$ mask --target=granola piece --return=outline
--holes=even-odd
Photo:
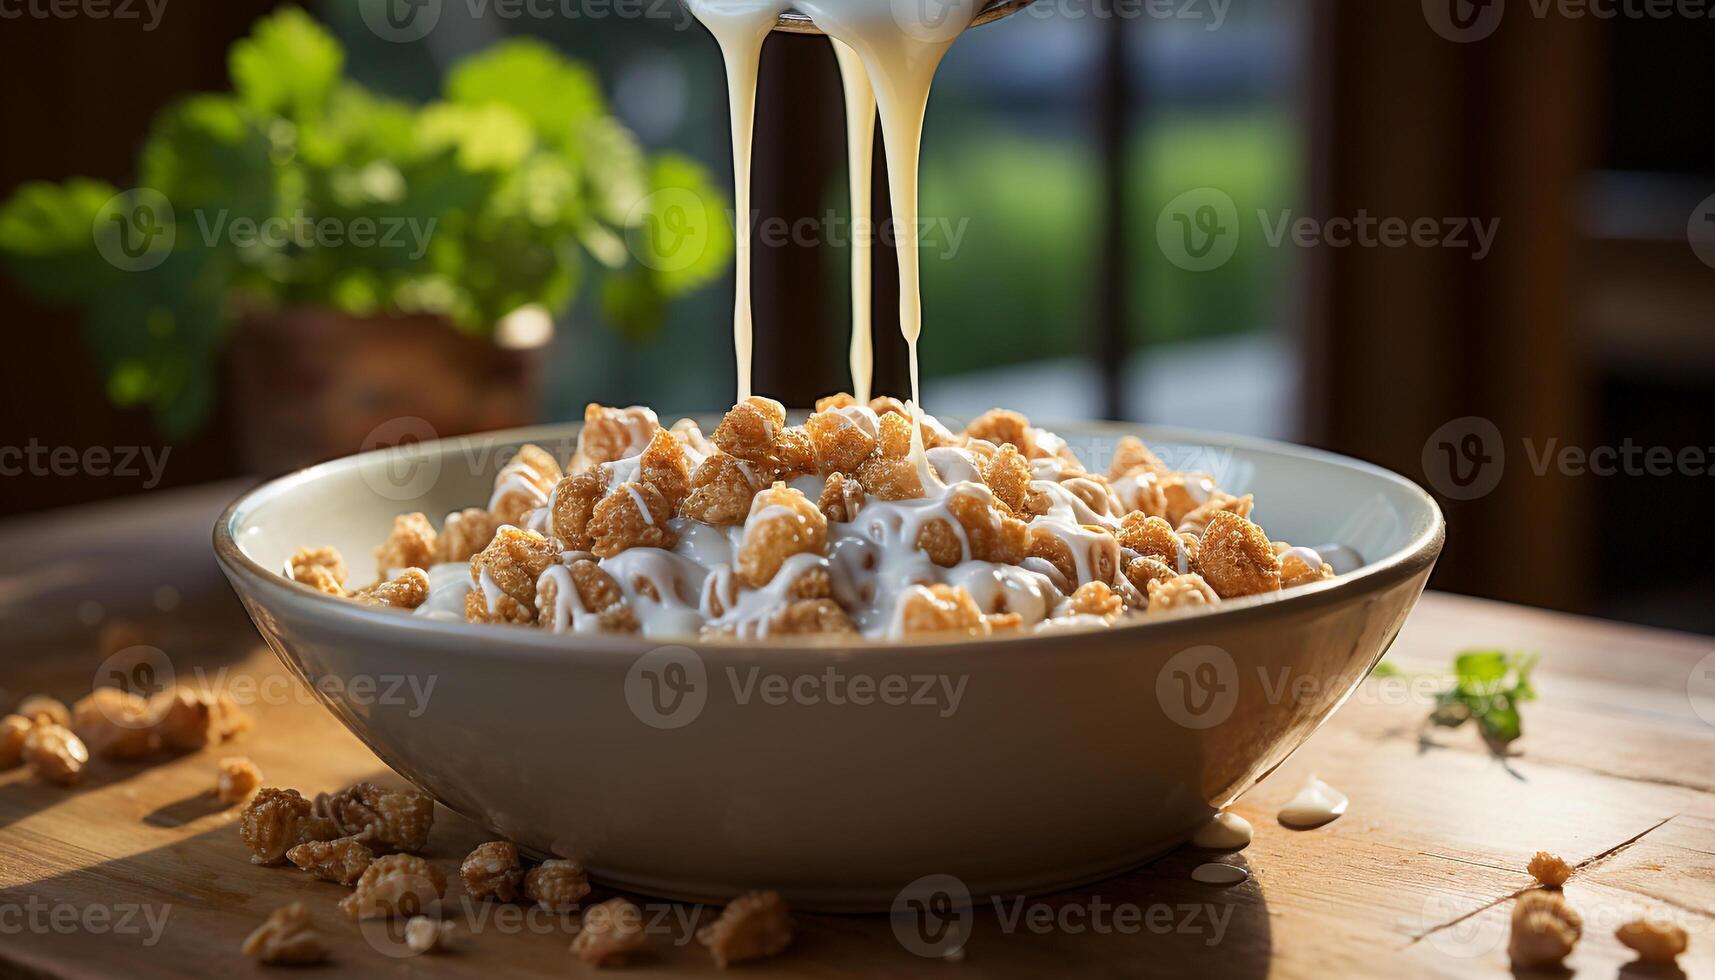
[[[1581,936],[1582,920],[1558,890],[1531,890],[1520,895],[1515,903],[1512,915],[1508,954],[1515,967],[1542,968],[1559,966],[1571,952]]]
[[[149,702],[141,696],[112,687],[99,687],[73,704],[71,726],[95,756],[115,760],[135,760],[149,755],[156,747]]]
[[[67,726],[40,718],[25,736],[21,751],[22,759],[35,776],[43,780],[62,785],[69,785],[78,781],[89,758],[88,748]]]
[[[1118,499],[1102,476],[1090,474],[1073,476],[1065,476],[1059,481],[1061,486],[1096,514],[1105,517],[1117,517],[1126,514],[1124,506]]]
[[[364,588],[352,594],[351,598],[364,604],[414,610],[427,600],[430,590],[430,581],[426,572],[421,568],[405,568],[396,578]]]
[[[423,914],[434,906],[446,893],[445,876],[439,869],[422,858],[411,854],[397,853],[375,858],[358,878],[354,892],[339,903],[340,909],[354,919],[401,917],[406,918]]]
[[[802,492],[777,481],[772,487],[754,497],[734,568],[743,582],[759,589],[770,581],[788,557],[802,553],[820,553],[826,544],[827,518]]]
[[[487,508],[498,524],[522,524],[527,513],[546,505],[549,494],[562,476],[561,467],[551,454],[532,444],[524,444],[496,476],[494,489]]]
[[[571,946],[572,951],[582,962],[599,968],[623,965],[630,954],[642,948],[647,943],[641,910],[622,897],[616,897],[589,908],[584,914],[580,929]]]
[[[1688,949],[1689,939],[1686,929],[1671,922],[1655,920],[1646,915],[1617,928],[1615,936],[1619,942],[1638,953],[1642,962],[1664,967],[1672,964]]]
[[[786,424],[784,407],[778,401],[758,396],[751,396],[740,402],[727,412],[713,434],[713,441],[722,451],[732,456],[755,463],[772,465],[775,444]]]
[[[1229,511],[1215,513],[1201,538],[1195,569],[1222,599],[1274,591],[1280,588],[1280,568],[1279,561],[1262,529],[1247,519]]]
[[[481,508],[467,508],[448,515],[437,541],[436,562],[464,562],[487,546],[492,539],[499,524],[491,513]]]
[[[72,725],[72,716],[66,705],[56,698],[43,694],[33,694],[21,699],[15,709],[15,713],[38,724],[45,721],[67,727]]]
[[[592,465],[610,462],[634,455],[646,447],[659,427],[658,418],[652,410],[642,406],[614,408],[591,403],[586,406],[583,426],[578,439],[578,455]]]
[[[849,477],[842,473],[834,472],[828,476],[818,502],[818,507],[830,522],[843,523],[853,521],[866,500],[863,486],[853,477]]]
[[[469,895],[476,900],[493,899],[500,902],[512,902],[518,897],[524,876],[524,872],[516,845],[507,841],[491,841],[479,845],[468,854],[460,865],[460,876]]]
[[[523,891],[525,898],[536,903],[545,910],[557,912],[576,910],[580,900],[590,892],[590,886],[582,866],[573,860],[549,859],[528,871],[524,878]]]
[[[905,403],[892,396],[877,396],[871,399],[869,407],[879,418],[891,414],[909,417],[909,411]]]
[[[1185,554],[1184,540],[1163,517],[1147,516],[1139,512],[1131,512],[1124,517],[1116,533],[1116,537],[1121,546],[1135,552],[1141,556],[1152,557],[1171,567],[1189,569],[1189,555]]]
[[[589,530],[589,524],[596,505],[607,493],[608,471],[606,467],[597,467],[563,478],[556,487],[552,495],[550,518],[552,532],[561,547],[570,550],[589,551],[595,541]]]
[[[253,797],[240,816],[240,832],[242,840],[252,853],[251,863],[271,866],[283,861],[288,850],[302,842],[332,840],[340,835],[332,821],[313,814],[311,802],[303,797],[294,789],[263,787]]]
[[[1202,536],[1215,513],[1229,512],[1248,519],[1252,511],[1254,502],[1252,494],[1238,497],[1216,490],[1208,501],[1198,506],[1184,516],[1176,526],[1176,530],[1182,533],[1190,532]]]
[[[420,954],[440,949],[450,949],[452,944],[453,922],[422,915],[410,917],[405,928],[405,944],[412,952]]]
[[[1018,412],[996,408],[984,413],[970,423],[965,430],[966,436],[987,441],[998,445],[1010,444],[1026,457],[1036,457],[1038,450],[1034,433],[1027,418]]]
[[[546,569],[560,560],[560,550],[550,541],[538,533],[507,525],[498,529],[492,543],[471,559],[471,576],[478,593],[486,595],[489,591],[484,578],[501,592],[534,611],[537,580]]]
[[[260,925],[247,936],[241,946],[241,954],[272,965],[307,965],[320,963],[326,960],[328,951],[303,904],[298,901],[277,909]]]
[[[852,472],[876,449],[876,435],[851,416],[839,410],[819,410],[806,421],[804,428],[812,443],[816,473],[827,474]]]
[[[776,444],[770,463],[770,472],[775,480],[788,481],[804,475],[817,473],[817,462],[815,446],[807,430],[802,426],[791,426],[783,430]]]
[[[848,614],[830,597],[800,599],[793,601],[769,618],[767,635],[851,634],[857,631]]]
[[[1164,581],[1149,581],[1146,586],[1148,601],[1147,611],[1152,614],[1192,608],[1217,606],[1220,601],[1219,596],[1199,574],[1192,573],[1174,576]]]
[[[1079,587],[1070,598],[1071,611],[1075,614],[1099,616],[1110,620],[1120,615],[1124,608],[1124,601],[1106,584],[1099,581],[1091,581]]]
[[[1158,478],[1157,485],[1163,497],[1164,509],[1161,515],[1171,524],[1177,528],[1186,516],[1213,498],[1217,491],[1215,484],[1207,474],[1175,471]]]
[[[329,818],[342,836],[354,836],[378,848],[412,852],[423,850],[434,819],[434,802],[429,796],[417,792],[387,789],[370,782],[358,782],[336,793],[316,795],[313,808],[317,815]]]
[[[640,456],[638,480],[654,488],[666,502],[668,515],[672,515],[690,492],[691,472],[684,446],[674,433],[665,429],[658,429]]]
[[[0,719],[0,769],[9,769],[22,763],[25,741],[34,724],[31,720],[20,715],[10,714]]]
[[[259,787],[263,778],[261,770],[248,757],[226,757],[218,761],[215,795],[220,802],[228,804],[245,802]]]
[[[987,633],[990,627],[982,611],[964,587],[938,584],[916,585],[905,590],[900,599],[898,615],[902,633],[907,636],[919,634],[956,631],[976,635]]]
[[[693,419],[683,418],[673,424],[671,431],[679,438],[686,449],[700,457],[705,457],[717,451],[715,446],[703,433],[698,424]]]
[[[1039,522],[1029,525],[1029,542],[1027,556],[1043,559],[1054,567],[1074,587],[1090,581],[1112,583],[1120,568],[1119,542],[1105,528],[1095,525],[1081,525],[1087,536],[1067,533],[1063,525],[1058,528],[1053,524]],[[1079,563],[1075,548],[1084,550],[1083,561]],[[1079,574],[1080,564],[1088,574]]]
[[[649,483],[629,482],[621,485],[595,505],[588,527],[593,542],[590,551],[602,558],[612,557],[633,547],[673,548],[677,543],[677,536],[668,523],[673,511],[663,495]]]
[[[1009,443],[1000,447],[981,469],[983,481],[990,487],[996,497],[1014,513],[1039,516],[1047,513],[1051,502],[1046,494],[1032,487],[1033,473],[1029,462],[1016,446]]]
[[[852,394],[845,392],[838,392],[818,399],[814,402],[814,410],[818,413],[826,412],[854,406],[859,404]]]
[[[1326,562],[1321,562],[1317,568],[1312,569],[1304,558],[1290,549],[1284,551],[1276,550],[1280,560],[1281,588],[1285,589],[1335,578],[1334,568]]]
[[[1531,858],[1526,870],[1535,880],[1544,885],[1555,888],[1562,887],[1571,876],[1574,869],[1558,856],[1545,851],[1539,851]]]
[[[1120,438],[1109,471],[1110,478],[1117,479],[1142,473],[1166,474],[1170,469],[1143,442],[1130,435]]]
[[[742,523],[749,513],[752,500],[764,485],[754,465],[722,452],[717,452],[708,456],[692,474],[691,491],[681,506],[683,516],[713,525],[734,525]]]
[[[288,563],[291,579],[329,594],[343,596],[347,570],[343,558],[337,549],[329,546],[314,548],[301,548],[293,554]]]
[[[347,836],[328,841],[310,841],[298,844],[287,850],[286,857],[292,864],[321,880],[333,882],[350,887],[356,883],[375,859],[373,852],[358,837]]]
[[[1179,573],[1172,567],[1152,556],[1143,555],[1129,559],[1124,564],[1123,575],[1140,594],[1147,597],[1149,584],[1153,582],[1166,582],[1176,577]]]
[[[501,594],[496,597],[492,608],[484,595],[477,590],[465,594],[465,621],[493,625],[533,626],[537,624],[538,614],[535,608],[520,603],[510,596]]]
[[[435,563],[439,555],[437,532],[422,512],[414,512],[395,517],[388,537],[375,553],[377,566],[384,574],[389,570],[409,568],[427,568]]]
[[[789,945],[793,937],[793,925],[787,907],[778,894],[772,891],[746,893],[736,898],[724,908],[720,916],[711,924],[698,930],[696,936],[698,942],[708,948],[717,966],[723,968],[734,963],[777,955]]]
[[[1139,469],[1127,476],[1120,478],[1113,487],[1115,494],[1121,501],[1121,505],[1131,511],[1141,512],[1145,516],[1165,517],[1167,512],[1167,500],[1161,485],[1161,476],[1155,472]]]
[[[1026,556],[1030,535],[1028,526],[993,505],[992,497],[980,488],[968,485],[957,485],[947,493],[944,506],[960,527],[954,528],[944,519],[925,520],[914,545],[926,553],[932,562],[943,567],[953,567],[967,558],[1004,564],[1017,564]]]
[[[878,451],[858,467],[855,476],[868,495],[880,500],[889,501],[922,498],[926,495],[921,476],[915,464],[908,458],[887,456]]]
[[[538,625],[555,632],[569,631],[575,626],[570,617],[592,614],[603,632],[633,633],[641,629],[635,613],[626,602],[616,581],[594,562],[587,559],[581,559],[572,563],[563,574],[553,569],[538,582],[537,605],[539,609]],[[560,591],[569,582],[579,595],[576,603],[560,601]]]
[[[911,427],[909,416],[902,412],[880,415],[878,423],[875,454],[889,459],[904,459],[908,457],[911,447]]]
[[[214,692],[180,685],[170,690],[162,691],[149,701],[149,728],[162,747],[170,751],[197,751],[209,744],[226,740],[250,726],[250,719],[227,692]]]

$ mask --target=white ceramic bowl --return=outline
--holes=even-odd
[[[1431,497],[1406,479],[1356,460],[1271,442],[1139,427],[1087,424],[1056,427],[1088,463],[1104,465],[1119,434],[1138,434],[1176,465],[1215,471],[1224,489],[1257,494],[1256,518],[1275,538],[1312,546],[1335,541],[1358,550],[1367,563],[1331,582],[1229,602],[1212,614],[1160,617],[1103,630],[896,645],[685,644],[441,622],[335,599],[286,580],[278,571],[297,546],[335,544],[352,562],[355,581],[374,573],[367,559],[397,513],[419,509],[434,517],[486,501],[495,471],[525,441],[570,455],[574,424],[410,445],[330,462],[271,482],[232,504],[214,530],[217,557],[266,641],[342,722],[389,764],[446,805],[535,852],[580,859],[601,881],[670,898],[720,900],[749,887],[775,887],[797,906],[842,910],[887,909],[902,887],[928,874],[953,874],[975,894],[1039,892],[1102,878],[1170,848],[1279,764],[1347,698],[1390,644],[1423,588],[1444,539],[1443,519]]]

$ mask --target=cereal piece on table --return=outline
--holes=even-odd
[[[209,744],[221,741],[243,727],[248,727],[248,720],[240,722],[237,717],[244,714],[226,692],[217,693],[181,685],[157,694],[149,703],[150,729],[162,747],[170,751],[197,751]]]
[[[1527,872],[1538,882],[1549,887],[1560,888],[1571,876],[1574,870],[1559,856],[1543,851],[1538,851],[1528,863]]]
[[[713,434],[713,441],[719,449],[731,456],[755,463],[771,463],[776,442],[786,425],[785,409],[779,402],[761,396],[751,396],[740,402],[727,412]]]
[[[1215,591],[1196,573],[1176,575],[1166,581],[1150,581],[1146,587],[1148,599],[1148,612],[1152,614],[1191,608],[1212,607],[1219,605],[1220,599]]]
[[[982,468],[982,478],[997,498],[1014,513],[1039,516],[1048,513],[1050,502],[1046,494],[1032,488],[1033,475],[1029,460],[1013,445],[1009,443],[1000,447]]]
[[[414,791],[388,789],[369,782],[358,782],[336,793],[321,793],[315,798],[313,808],[315,813],[331,820],[341,836],[355,836],[378,848],[412,852],[424,849],[434,818],[434,804],[431,797]]]
[[[641,406],[614,408],[591,403],[585,409],[584,424],[578,439],[578,454],[593,464],[612,462],[638,453],[650,442],[659,426],[658,418],[652,410]]]
[[[856,420],[840,411],[830,410],[819,410],[806,421],[804,428],[812,442],[816,471],[821,474],[850,473],[874,451],[877,437]]]
[[[395,517],[387,539],[375,552],[377,567],[384,574],[390,570],[409,568],[426,568],[436,563],[439,556],[438,534],[422,512],[413,512]]]
[[[294,902],[271,913],[267,919],[246,937],[241,946],[242,955],[273,965],[307,965],[320,963],[326,960],[328,951],[303,904]]]
[[[1071,610],[1074,614],[1097,616],[1110,619],[1119,615],[1124,610],[1124,603],[1121,597],[1112,591],[1108,585],[1099,581],[1091,581],[1079,587],[1070,598]]]
[[[66,705],[58,699],[42,694],[32,694],[19,701],[13,712],[35,723],[45,720],[61,726],[70,727],[72,722],[72,716]]]
[[[1182,555],[1188,564],[1189,558],[1186,554],[1183,540],[1165,519],[1155,516],[1146,516],[1138,512],[1131,512],[1124,517],[1116,533],[1116,537],[1121,546],[1135,552],[1141,556],[1152,557],[1171,567],[1179,567]]]
[[[601,558],[609,558],[633,547],[672,548],[677,544],[677,535],[668,524],[673,510],[663,495],[648,483],[629,482],[621,485],[595,505],[587,530],[593,540],[590,551]]]
[[[369,586],[352,594],[351,598],[364,604],[406,609],[414,609],[420,606],[427,600],[430,589],[430,581],[426,572],[421,568],[405,568],[396,578]]]
[[[1663,967],[1673,964],[1677,958],[1688,949],[1689,938],[1686,930],[1678,925],[1644,916],[1618,927],[1614,935],[1619,942],[1638,953],[1641,962]]]
[[[1197,571],[1222,599],[1274,591],[1280,589],[1280,566],[1266,535],[1259,526],[1234,513],[1223,511],[1215,514],[1201,537],[1195,564]]]
[[[617,582],[594,562],[587,559],[581,559],[572,563],[563,574],[554,569],[539,580],[536,604],[539,609],[538,625],[555,632],[569,631],[574,628],[573,616],[595,615],[598,627],[604,632],[635,633],[641,628],[635,613],[625,601]],[[563,602],[560,592],[568,578],[577,595],[575,602],[568,595]]]
[[[289,849],[303,842],[317,840],[332,840],[340,835],[332,821],[313,814],[311,802],[303,797],[294,789],[263,787],[254,796],[241,814],[239,827],[242,840],[252,853],[251,863],[269,865],[281,863]]]
[[[691,470],[684,446],[674,432],[659,428],[640,456],[638,480],[654,488],[666,502],[668,517],[674,513],[690,491]]]
[[[377,857],[362,873],[353,892],[339,903],[340,909],[353,919],[406,918],[423,914],[434,906],[446,893],[445,875],[422,857],[400,853]]]
[[[909,458],[886,456],[879,451],[859,466],[855,475],[869,497],[885,501],[891,501],[922,498],[926,495],[920,474],[914,463]]]
[[[23,750],[26,739],[34,724],[31,720],[20,715],[10,714],[0,719],[0,769],[9,769],[22,763]]]
[[[263,777],[259,768],[248,757],[228,757],[220,759],[217,767],[216,796],[220,802],[231,804],[244,802],[259,788]]]
[[[562,476],[561,467],[551,454],[533,444],[526,444],[519,449],[513,459],[502,468],[496,477],[493,493],[487,508],[499,524],[520,524],[529,512],[545,505],[549,494]]]
[[[707,457],[692,474],[691,491],[681,506],[683,516],[713,525],[733,525],[742,523],[748,515],[752,499],[764,486],[754,466],[724,452],[718,452]]]
[[[470,897],[478,900],[491,899],[501,902],[513,902],[520,893],[524,872],[516,845],[507,841],[491,841],[479,845],[468,854],[460,865],[460,876]]]
[[[1182,533],[1188,532],[1203,535],[1209,522],[1216,513],[1227,512],[1248,518],[1253,508],[1254,501],[1252,495],[1235,497],[1222,491],[1215,491],[1207,502],[1198,506],[1184,516],[1176,526],[1176,530]]]
[[[818,413],[826,412],[854,406],[858,404],[852,394],[845,392],[837,392],[817,399],[814,403],[814,410]]]
[[[288,565],[293,580],[333,595],[345,595],[344,585],[347,575],[346,565],[337,549],[325,546],[324,547],[300,549],[291,556]]]
[[[451,949],[452,942],[453,922],[422,915],[410,917],[405,928],[405,945],[414,953],[422,954],[437,950]]]
[[[88,747],[68,728],[52,721],[37,721],[25,737],[21,752],[23,760],[35,776],[46,781],[62,785],[76,783],[89,759]]]
[[[349,836],[327,841],[310,841],[298,844],[288,849],[285,856],[293,865],[319,879],[347,886],[353,886],[374,861],[374,853],[359,838]]]
[[[597,467],[562,479],[553,492],[551,503],[550,524],[554,537],[563,549],[589,551],[593,545],[589,524],[596,505],[607,493],[608,470],[604,467]]]
[[[742,894],[726,906],[715,922],[698,930],[696,936],[698,942],[708,948],[717,966],[724,968],[734,963],[777,955],[789,945],[793,937],[793,925],[786,905],[774,891]]]
[[[799,553],[820,553],[826,542],[827,518],[802,492],[777,481],[771,488],[758,494],[753,500],[735,565],[739,577],[753,587],[759,588],[771,581],[787,558]]]
[[[581,864],[573,861],[560,859],[549,859],[528,871],[524,878],[523,895],[547,911],[561,912],[574,910],[591,889]]]
[[[466,508],[448,515],[437,539],[435,562],[464,562],[487,546],[492,539],[498,524],[491,513],[482,508]]]
[[[112,687],[97,687],[73,705],[71,726],[95,756],[115,760],[135,760],[149,755],[156,747],[149,702],[141,696]]]
[[[1129,435],[1119,439],[1109,471],[1110,478],[1119,479],[1140,472],[1162,474],[1169,472],[1167,466],[1141,441]]]
[[[855,478],[836,471],[828,476],[818,502],[818,507],[830,522],[842,523],[853,521],[865,502],[864,488]]]
[[[996,408],[984,413],[970,423],[965,430],[966,436],[987,441],[997,445],[1010,444],[1026,457],[1033,457],[1038,453],[1033,431],[1027,418],[1019,412]]]
[[[561,553],[554,543],[537,533],[508,525],[498,529],[492,543],[471,559],[471,575],[473,584],[480,594],[487,595],[490,590],[484,579],[496,589],[534,611],[537,580],[547,568],[559,562]]]
[[[1508,954],[1515,967],[1546,968],[1559,966],[1572,951],[1581,936],[1582,920],[1558,890],[1530,890],[1517,897],[1512,914]]]
[[[570,949],[582,962],[599,968],[623,965],[630,954],[642,948],[647,943],[641,910],[622,897],[616,897],[593,906],[584,913],[580,929]]]

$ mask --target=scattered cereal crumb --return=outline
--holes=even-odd
[[[526,898],[551,911],[569,911],[575,909],[580,900],[591,891],[586,875],[580,864],[571,860],[551,859],[529,870],[524,879],[523,892]]]
[[[1533,856],[1527,867],[1528,873],[1539,882],[1544,885],[1557,888],[1563,886],[1573,873],[1573,868],[1558,856],[1540,850]]]
[[[23,759],[37,778],[66,786],[77,782],[89,758],[88,748],[69,728],[54,722],[38,721],[25,736],[22,748]]]
[[[1637,952],[1641,961],[1661,965],[1671,964],[1688,949],[1689,937],[1685,929],[1673,923],[1655,920],[1646,916],[1620,926],[1614,933],[1619,942]]]
[[[336,793],[316,795],[313,812],[331,820],[341,836],[356,836],[372,845],[408,852],[421,851],[424,847],[435,816],[433,799],[418,792],[387,789],[370,782],[358,782]]]
[[[445,950],[451,947],[453,926],[452,922],[421,915],[413,916],[405,925],[405,942],[408,948],[417,954],[426,953],[436,949]]]
[[[715,922],[698,930],[696,934],[697,941],[708,948],[717,966],[723,968],[733,963],[777,955],[789,945],[793,937],[793,929],[788,909],[777,893],[766,891],[747,893],[736,898],[726,906]]]
[[[0,769],[8,769],[19,765],[23,759],[23,750],[28,734],[34,726],[30,720],[20,715],[12,714],[0,719]]]
[[[41,694],[35,694],[23,698],[18,704],[14,713],[39,724],[43,717],[55,724],[66,727],[71,726],[71,714],[64,703],[53,697]]]
[[[328,841],[307,841],[291,847],[286,853],[287,859],[294,865],[320,879],[348,886],[354,885],[374,861],[373,852],[357,837],[343,837]]]
[[[72,728],[84,741],[94,756],[116,760],[134,760],[148,755],[156,748],[157,742],[148,701],[140,696],[113,687],[98,687],[72,706]]]
[[[239,823],[241,838],[252,853],[251,863],[266,865],[281,863],[290,848],[309,840],[332,840],[340,835],[333,822],[313,814],[311,803],[294,789],[263,787],[254,796],[241,814]]]
[[[217,767],[217,778],[216,795],[221,802],[231,804],[245,801],[260,785],[263,773],[248,757],[227,757],[220,760]]]
[[[1566,901],[1562,893],[1556,890],[1532,889],[1519,896],[1513,909],[1508,954],[1514,965],[1529,967],[1550,967],[1560,965],[1571,952],[1581,936],[1582,922],[1578,914]]]
[[[505,841],[491,841],[479,845],[468,854],[460,866],[460,875],[470,896],[479,900],[491,898],[501,902],[511,902],[517,898],[524,876],[517,848],[513,843]]]
[[[446,882],[443,873],[423,858],[408,854],[392,854],[375,859],[363,872],[357,882],[355,891],[340,902],[339,908],[354,919],[416,916],[428,910],[446,893]]]
[[[328,957],[328,951],[302,902],[294,902],[276,910],[242,942],[241,954],[271,965],[305,965],[323,962]]]
[[[646,936],[641,912],[635,905],[623,898],[615,897],[592,907],[585,912],[580,929],[572,944],[572,951],[583,962],[599,967],[621,966],[625,963],[629,955],[646,945]]]

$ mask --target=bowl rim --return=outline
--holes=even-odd
[[[1161,640],[1184,634],[1207,633],[1215,627],[1238,627],[1282,613],[1310,612],[1382,589],[1426,569],[1437,560],[1445,540],[1445,519],[1434,497],[1416,483],[1384,467],[1332,452],[1271,439],[1178,427],[1107,421],[1085,421],[1041,424],[1048,431],[1139,436],[1143,439],[1294,457],[1371,475],[1403,489],[1426,508],[1428,525],[1403,547],[1332,580],[1225,601],[1213,612],[1188,611],[1126,620],[1117,624],[1074,627],[1042,633],[1019,631],[980,637],[948,636],[902,641],[836,641],[802,637],[736,640],[693,637],[645,637],[639,634],[562,633],[426,618],[335,597],[291,580],[253,559],[238,543],[233,530],[244,515],[261,504],[281,498],[331,472],[352,467],[380,453],[400,451],[402,447],[384,447],[315,464],[264,482],[239,496],[222,511],[213,528],[213,551],[237,591],[263,593],[272,603],[304,601],[352,630],[377,627],[397,631],[401,642],[412,638],[433,644],[463,639],[498,644],[515,653],[564,658],[570,651],[633,656],[667,646],[690,647],[705,655],[813,652],[817,657],[868,658],[945,652],[977,646],[1019,646],[1031,643],[1075,641],[1096,635]],[[574,437],[582,422],[563,422],[441,438],[412,444],[410,452],[442,455],[480,440],[494,446]]]

